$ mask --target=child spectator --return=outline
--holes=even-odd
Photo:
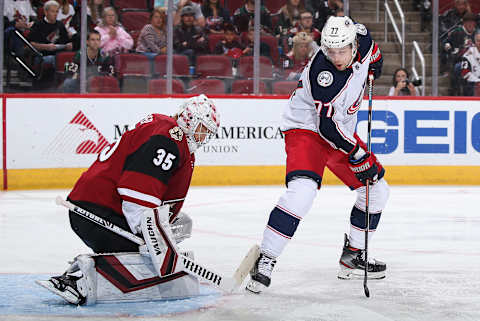
[[[221,55],[226,55],[231,57],[234,59],[238,59],[242,54],[244,47],[236,38],[235,28],[232,24],[225,25],[224,39],[216,44],[214,51],[214,54]]]
[[[139,37],[137,41],[137,45],[136,52],[142,53],[152,58],[156,55],[166,53],[166,33],[165,29],[166,23],[166,9],[162,7],[155,7],[150,17],[150,24],[145,25],[142,29]]]
[[[220,33],[224,32],[224,25],[231,23],[230,15],[228,11],[220,5],[220,0],[205,0],[201,8],[204,18],[205,16],[206,25],[205,23],[206,32],[215,33]]]
[[[279,18],[275,33],[277,37],[286,37],[289,30],[295,27],[299,24],[300,20],[300,14],[305,11],[305,6],[304,8],[303,0],[287,0],[285,5],[280,8],[279,12]]]
[[[126,52],[133,48],[133,39],[127,31],[120,25],[118,21],[118,17],[114,8],[112,7],[108,7],[103,10],[102,17],[102,22],[95,29],[100,33],[101,37],[101,45],[102,51],[104,55],[114,56],[114,55],[119,53]]]
[[[246,56],[253,55],[254,43],[254,27],[250,25],[248,32],[246,33],[246,37],[243,37],[244,41],[244,45],[245,49],[243,50],[242,54]],[[270,58],[271,58],[270,50],[270,46],[264,42],[260,42],[260,55],[262,56],[266,56]]]

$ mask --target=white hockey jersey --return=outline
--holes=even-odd
[[[471,46],[465,53],[462,58],[461,65],[461,72],[462,76],[466,81],[473,82],[480,82],[480,50],[475,46]]]
[[[333,147],[347,153],[353,150],[356,144],[356,140],[353,135],[355,131],[357,119],[357,111],[361,108],[369,65],[382,59],[380,51],[364,25],[357,24],[357,37],[359,45],[356,56],[351,66],[343,71],[338,71],[334,65],[327,59],[321,50],[317,51],[303,71],[297,88],[292,94],[282,116],[282,131],[293,129],[306,129],[317,133],[327,141]]]

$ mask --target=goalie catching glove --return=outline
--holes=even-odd
[[[359,181],[365,186],[367,178],[371,183],[376,183],[378,180],[378,168],[375,162],[374,156],[370,153],[365,151],[357,144],[354,149],[349,155],[350,168]]]

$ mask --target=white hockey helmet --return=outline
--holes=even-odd
[[[216,107],[213,102],[204,95],[203,94],[193,97],[189,99],[181,105],[177,115],[177,122],[179,126],[183,131],[185,133],[190,152],[193,153],[200,147],[208,142],[211,138],[215,136],[218,130],[220,124],[219,121],[219,116]],[[200,123],[206,128],[206,131],[198,132],[203,139],[199,141],[195,139],[195,134]]]
[[[355,57],[357,50],[357,28],[353,22],[349,17],[345,16],[340,17],[330,16],[324,26],[322,31],[321,42],[321,49],[325,56],[328,58],[327,50],[330,48],[342,48],[352,44],[352,62]]]

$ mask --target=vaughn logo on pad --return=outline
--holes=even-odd
[[[71,121],[65,126],[48,146],[44,152],[46,154],[52,155],[53,154],[97,154],[106,146],[110,144],[106,139],[86,116],[82,111],[79,111]]]

